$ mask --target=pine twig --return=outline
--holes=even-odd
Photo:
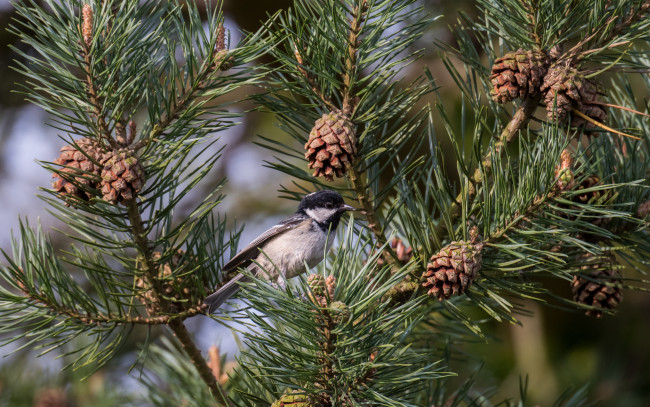
[[[641,19],[650,12],[650,0],[646,0],[636,9],[633,8],[629,10],[628,14],[609,32],[607,36],[600,41],[601,44],[605,43],[617,36],[625,29]],[[580,59],[589,53],[595,52],[593,50],[581,51],[583,47],[594,39],[597,35],[601,33],[604,28],[609,26],[619,17],[613,14],[605,23],[601,24],[589,35],[579,42],[567,52],[566,57],[560,58],[563,59],[568,58],[571,62],[574,59]]]
[[[156,277],[156,270],[152,255],[152,250],[147,239],[142,220],[137,203],[136,199],[126,200],[128,211],[128,216],[134,239],[139,252],[144,257],[145,269],[144,275],[151,287],[154,299],[160,306],[161,310],[165,313],[170,313],[170,306],[167,300],[162,295],[163,290],[160,282]],[[194,342],[181,319],[172,319],[168,321],[168,325],[175,335],[190,358],[201,377],[209,388],[213,396],[223,404],[229,407],[230,401],[228,397],[212,374],[209,366]]]
[[[335,110],[336,106],[322,91],[318,85],[314,78],[305,68],[305,64],[297,44],[293,43],[294,50],[294,54],[296,59],[298,72],[300,72],[311,88],[312,92],[331,110]]]
[[[92,107],[92,113],[95,117],[98,126],[100,139],[104,138],[112,149],[118,149],[119,145],[116,140],[112,137],[109,127],[102,110],[103,103],[103,99],[99,96],[97,88],[95,84],[90,53],[92,42],[93,33],[92,28],[93,14],[90,5],[85,4],[82,9],[82,33],[83,41],[80,43],[82,48],[81,53],[83,57],[84,65],[84,71],[86,78],[87,95]]]
[[[368,6],[367,0],[362,0],[360,5],[355,6],[353,13],[353,17],[350,24],[350,29],[348,37],[348,43],[347,52],[345,60],[345,69],[343,77],[343,114],[350,115],[356,107],[356,102],[352,102],[352,84],[353,72],[356,70],[358,45],[361,26],[365,20],[367,14]]]
[[[357,201],[358,201],[368,221],[368,225],[375,236],[378,246],[382,246],[386,244],[386,249],[382,253],[383,259],[395,269],[399,269],[401,265],[396,255],[389,245],[382,226],[376,214],[374,206],[374,199],[371,195],[368,186],[362,180],[362,171],[359,170],[361,160],[357,159],[349,165],[348,171],[348,175],[355,192]],[[367,15],[368,5],[367,0],[363,0],[360,5],[356,6],[353,11],[348,38],[348,45],[345,62],[345,71],[343,77],[343,99],[342,110],[344,114],[349,115],[355,110],[358,103],[352,95],[352,82],[353,74],[356,69],[358,44],[361,27]]]
[[[154,124],[151,130],[147,136],[132,146],[132,150],[137,150],[158,139],[168,127],[171,124],[179,117],[192,101],[198,97],[197,93],[204,89],[211,74],[218,73],[221,71],[215,68],[213,63],[217,49],[211,49],[205,60],[211,63],[204,63],[198,73],[194,82],[191,86],[183,88],[179,97],[175,100],[171,109],[166,115],[159,119],[158,123]]]
[[[500,155],[503,150],[512,142],[517,134],[527,125],[539,103],[542,94],[531,98],[526,98],[518,108],[500,135],[499,139],[485,155],[480,166],[475,171],[470,180],[472,184],[470,188],[470,200],[474,198],[480,185],[485,182],[485,178],[491,174],[492,164],[492,157]],[[461,207],[459,203],[463,198],[463,192],[461,192],[450,206],[447,215],[454,218],[460,214]],[[445,222],[440,222],[435,229],[435,235],[440,236],[446,231],[447,227]]]
[[[179,314],[167,315],[141,316],[121,315],[116,315],[111,313],[105,314],[92,314],[88,312],[81,313],[74,309],[63,306],[52,302],[43,296],[34,293],[28,290],[20,283],[22,293],[31,301],[42,305],[58,315],[73,319],[87,325],[101,325],[106,324],[129,325],[162,325],[169,324],[172,319],[183,319],[205,313],[203,306],[193,307],[184,312]]]
[[[169,326],[190,358],[202,379],[208,386],[211,392],[212,396],[222,404],[226,406],[233,406],[227,395],[213,374],[211,369],[202,355],[200,351],[192,339],[185,325],[181,320],[175,319],[170,322]]]

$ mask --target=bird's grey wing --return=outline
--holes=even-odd
[[[287,230],[305,221],[305,217],[298,214],[294,214],[267,230],[249,244],[226,263],[223,268],[223,272],[227,273],[241,267],[246,267],[258,256],[260,247],[274,237]]]
[[[274,226],[263,233],[243,249],[226,263],[223,268],[223,273],[228,273],[235,270],[240,267],[248,267],[259,254],[259,248],[274,237],[287,230],[305,221],[304,216],[298,215],[293,215]],[[249,281],[248,277],[240,273],[234,277],[215,292],[204,299],[204,304],[208,305],[209,313],[213,313],[227,300],[239,290],[239,283]]]
[[[205,298],[203,302],[208,306],[208,311],[210,314],[217,310],[222,304],[237,292],[240,288],[238,282],[245,282],[249,280],[248,276],[240,273],[225,284],[212,294]]]

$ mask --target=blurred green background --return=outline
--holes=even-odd
[[[627,291],[616,317],[606,316],[600,320],[589,318],[580,313],[527,304],[536,317],[522,317],[522,327],[489,322],[488,329],[499,340],[468,345],[467,351],[478,359],[451,366],[462,375],[470,375],[484,362],[477,381],[476,391],[498,390],[493,401],[509,397],[517,398],[520,377],[527,375],[529,381],[527,405],[549,406],[568,387],[589,384],[590,398],[603,407],[625,406],[640,407],[650,405],[650,294]],[[34,160],[53,160],[63,144],[54,129],[45,125],[48,119],[42,111],[25,103],[21,94],[15,92],[24,79],[10,68],[17,55],[8,48],[10,44],[30,52],[3,28],[0,35],[0,175],[0,248],[10,250],[10,229],[17,227],[19,215],[35,221],[38,216],[45,227],[64,227],[46,212],[44,205],[36,196],[38,187],[49,187],[50,176]],[[0,406],[90,406],[145,405],[137,379],[139,371],[126,372],[134,358],[133,349],[125,346],[120,357],[82,382],[85,372],[60,371],[65,362],[52,355],[36,358],[40,351],[32,349],[14,352],[18,345],[10,344],[0,349],[0,401]],[[250,113],[236,129],[221,136],[228,146],[213,175],[214,182],[225,176],[229,179],[225,192],[229,198],[217,209],[248,225],[242,241],[271,225],[280,217],[293,210],[295,203],[277,198],[277,189],[290,183],[284,176],[264,167],[264,160],[273,160],[268,152],[251,143],[257,134],[280,138],[286,137],[274,126],[273,117],[260,113]],[[440,51],[433,44],[433,40],[452,41],[447,26],[455,24],[459,10],[475,15],[474,2],[465,0],[430,0],[423,2],[430,13],[444,15],[415,47],[424,49],[424,57],[403,72],[405,79],[419,74],[426,64],[434,73],[448,111],[460,117],[460,95],[438,57]],[[291,5],[289,0],[233,0],[224,2],[226,25],[233,32],[232,45],[237,42],[237,30],[256,30],[268,14]],[[204,351],[214,343],[231,356],[236,352],[236,344],[229,332],[200,317],[190,322],[190,329],[200,336],[199,343]],[[0,25],[5,28],[14,17],[10,1],[0,1]],[[134,335],[132,344],[145,337],[143,332]],[[66,247],[69,242],[57,241],[59,247]],[[558,293],[563,289],[570,295],[568,287],[557,287]],[[212,185],[201,185],[207,191]]]

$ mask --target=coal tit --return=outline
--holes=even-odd
[[[252,274],[284,285],[284,279],[288,279],[305,272],[305,263],[310,269],[322,261],[326,252],[331,248],[334,233],[344,212],[357,209],[344,203],[343,198],[336,191],[324,190],[306,195],[300,202],[297,212],[263,233],[232,258],[223,268],[224,276],[240,268],[247,268]],[[246,276],[240,273],[212,294],[204,299],[210,313],[214,312],[229,298],[239,290],[239,283],[246,281]]]

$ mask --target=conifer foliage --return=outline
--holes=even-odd
[[[42,165],[55,176],[43,199],[53,214],[70,226],[71,248],[56,252],[47,233],[23,220],[2,272],[0,328],[13,341],[30,332],[23,346],[63,352],[75,367],[105,365],[137,326],[161,326],[176,338],[142,344],[143,382],[154,405],[392,406],[477,405],[471,378],[448,367],[466,341],[484,337],[478,312],[499,322],[517,323],[518,301],[524,298],[585,311],[587,316],[608,317],[623,299],[625,290],[648,286],[642,278],[650,263],[649,211],[650,121],[637,89],[650,90],[648,75],[649,56],[650,2],[645,0],[566,2],[558,0],[477,0],[477,20],[462,14],[453,30],[454,44],[437,43],[417,52],[434,20],[416,0],[296,0],[291,8],[268,18],[262,29],[229,46],[219,5],[208,9],[206,23],[194,2],[87,1],[23,2],[12,28],[34,50],[17,69],[31,78],[26,97],[50,113],[62,139],[61,156]],[[248,324],[236,370],[225,380],[219,360],[202,355],[184,320],[207,312],[201,301],[229,278],[221,273],[224,259],[236,252],[238,232],[229,234],[217,191],[204,197],[186,217],[174,211],[221,157],[214,152],[215,134],[234,125],[224,97],[246,85],[258,85],[257,106],[273,114],[290,138],[279,140],[262,135],[261,144],[276,156],[268,165],[286,175],[293,186],[279,189],[292,200],[321,188],[335,189],[363,212],[342,224],[334,249],[315,270],[280,287],[254,277],[240,293],[247,306],[221,310],[206,323],[236,319]],[[411,66],[422,54],[442,51],[440,56],[454,82],[440,85],[429,71],[413,72]],[[461,115],[436,93],[441,85],[462,95]],[[582,389],[558,405],[585,405]],[[459,373],[468,382],[454,389],[446,378]],[[562,282],[567,292],[553,292],[544,281]],[[486,393],[480,406],[496,405]]]

